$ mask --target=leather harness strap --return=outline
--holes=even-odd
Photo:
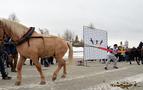
[[[35,29],[35,27],[30,27],[28,31],[16,42],[15,41],[16,46],[20,45],[25,42],[28,41],[29,43],[29,40],[31,37]],[[28,45],[29,45],[29,44],[28,43]]]

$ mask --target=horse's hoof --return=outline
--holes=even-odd
[[[45,81],[41,81],[40,84],[41,85],[45,85],[47,83]]]
[[[66,75],[62,75],[61,78],[66,78]]]
[[[20,86],[21,84],[20,80],[19,82],[18,80],[15,84],[16,86]]]
[[[52,81],[55,81],[56,79],[56,77],[54,77],[53,76]]]

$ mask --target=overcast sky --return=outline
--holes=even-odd
[[[29,27],[33,26],[41,28],[45,28],[49,29],[50,33],[54,34],[58,34],[58,33],[62,34],[66,29],[68,29],[82,37],[82,31],[83,25],[88,25],[91,23],[93,24],[95,28],[106,30],[108,33],[108,41],[109,45],[115,43],[119,44],[120,41],[123,41],[128,40],[131,47],[133,46],[137,46],[140,41],[143,41],[143,0],[1,0],[0,5],[0,17],[7,18],[11,13],[15,13],[18,18],[21,22],[23,24]]]

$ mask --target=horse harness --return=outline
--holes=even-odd
[[[18,46],[27,41],[28,42],[28,46],[30,46],[29,41],[30,38],[42,38],[43,40],[43,37],[41,36],[34,36],[36,37],[32,36],[32,35],[35,29],[35,27],[30,27],[28,31],[17,41],[15,43],[16,46]]]

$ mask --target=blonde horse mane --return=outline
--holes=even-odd
[[[22,35],[24,31],[27,31],[29,29],[27,27],[17,22],[12,21],[10,20],[4,19],[0,19],[3,25],[7,27],[7,28],[11,30],[11,32],[15,33],[19,35]]]

